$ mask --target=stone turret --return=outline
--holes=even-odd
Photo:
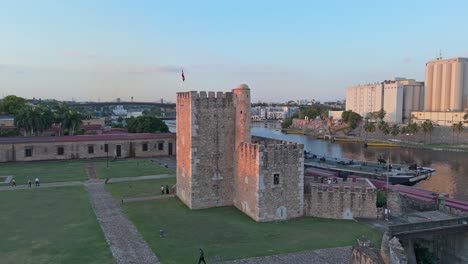
[[[250,130],[251,116],[250,91],[250,88],[245,84],[241,84],[236,88],[231,91],[234,95],[235,118],[236,131],[235,132],[235,148],[237,149],[243,142],[247,143],[251,143],[251,134]]]

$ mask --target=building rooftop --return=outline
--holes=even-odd
[[[54,136],[22,137],[6,137],[0,138],[0,144],[27,143],[50,143],[57,142],[55,143],[75,142],[98,141],[108,141],[125,140],[166,139],[170,138],[175,139],[177,134],[173,133],[161,133],[157,134],[145,133],[129,133],[127,134],[112,134],[90,135],[66,136]]]

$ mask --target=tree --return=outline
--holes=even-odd
[[[3,98],[0,103],[0,112],[5,112],[5,113],[14,115],[19,112],[22,108],[26,106],[26,101],[24,98],[18,97],[14,95],[10,95]]]
[[[376,113],[377,119],[378,117],[381,121],[385,118],[386,114],[386,113],[383,108],[381,110],[377,111],[377,115]]]
[[[364,129],[366,133],[366,140],[367,138],[367,134],[370,133],[374,133],[376,130],[375,124],[372,122],[368,122],[366,119],[366,122],[364,126]]]
[[[468,123],[468,112],[464,114],[463,119],[464,119],[464,123]]]
[[[62,124],[63,128],[67,129],[69,135],[73,136],[78,129],[81,124],[83,118],[82,115],[75,110],[73,109],[68,109],[64,114],[62,118]]]
[[[460,134],[464,129],[463,123],[460,121],[459,123],[453,124],[452,128],[453,132],[456,132],[457,134],[457,145],[459,142],[459,136]]]
[[[15,125],[18,129],[23,130],[25,137],[30,131],[32,134],[33,126],[33,122],[32,124],[33,116],[33,112],[34,112],[31,106],[27,105],[16,112],[15,117]]]
[[[18,111],[15,115],[15,126],[20,129],[24,129],[24,136],[28,135],[32,136],[36,134],[39,135],[43,133],[43,132],[51,127],[54,121],[52,113],[48,108],[42,105],[39,105],[34,108],[28,105],[26,105]]]
[[[391,133],[393,136],[397,136],[400,132],[400,129],[398,124],[393,124],[393,126],[391,128]]]
[[[390,128],[388,124],[389,123],[386,123],[382,118],[378,125],[379,130],[383,133],[382,134],[386,136],[387,135],[390,133]]]
[[[291,126],[292,124],[292,118],[287,118],[283,120],[281,124],[282,128],[287,128]]]
[[[342,114],[342,121],[346,123],[353,129],[355,129],[358,125],[361,120],[362,120],[362,116],[361,116],[357,113],[354,112],[350,110],[346,111],[345,110]]]
[[[426,142],[426,135],[428,132],[431,136],[431,132],[433,131],[433,125],[431,121],[430,120],[426,120],[421,126],[422,129],[424,133],[424,142]]]
[[[413,135],[418,133],[419,129],[419,127],[417,123],[411,122],[412,123],[408,124],[406,133],[407,132]]]
[[[126,119],[127,126],[130,133],[165,133],[169,132],[169,128],[168,127],[163,121],[158,118],[151,116],[140,116],[135,118],[133,117]]]

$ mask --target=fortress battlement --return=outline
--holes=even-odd
[[[202,106],[208,107],[212,105],[220,106],[231,105],[233,101],[233,92],[225,92],[203,91],[198,92],[196,91],[191,91],[189,92],[181,92],[177,93],[177,102],[181,103],[181,100],[191,100],[198,104]]]
[[[242,142],[239,147],[239,153],[244,157],[255,159],[257,158],[259,152],[263,151],[263,146],[262,146],[258,144],[243,142]]]
[[[343,178],[336,178],[337,183],[333,178],[331,185],[326,182],[322,183],[317,180],[320,177],[314,177],[306,176],[305,179],[305,194],[310,194],[313,192],[337,192],[346,193],[363,194],[367,193],[372,194],[376,192],[376,190],[374,186],[368,184],[367,179],[356,179],[356,182],[343,182]]]

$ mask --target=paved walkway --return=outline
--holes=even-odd
[[[97,179],[96,170],[96,164],[92,163],[88,163],[90,164],[87,164],[86,169],[87,174],[89,179]]]
[[[104,184],[105,180],[103,179],[91,179],[87,181],[77,181],[59,182],[45,183],[41,183],[40,187],[35,187],[33,181],[32,188],[45,188],[52,187],[69,186],[73,186],[82,185],[88,183],[99,183]],[[176,177],[172,174],[163,174],[161,175],[155,175],[143,176],[131,177],[113,178],[109,179],[108,183],[116,182],[137,181],[141,180],[156,179]],[[0,187],[0,191],[8,191],[24,189],[28,189],[28,185],[17,185],[15,188],[10,185],[5,185]]]
[[[176,175],[174,174],[162,174],[160,175],[152,175],[144,176],[130,177],[112,178],[109,179],[108,183],[117,182],[134,181],[143,180],[154,179],[169,178],[176,177]]]
[[[61,182],[45,183],[41,183],[39,187],[36,187],[34,182],[32,182],[32,186],[30,189],[41,188],[55,187],[68,186],[73,186],[82,185],[85,183],[82,181],[69,181],[67,182]],[[0,187],[0,191],[8,191],[25,189],[29,189],[27,184],[25,185],[17,185],[16,187],[12,187],[11,185],[6,186],[2,186]]]
[[[149,264],[159,263],[158,259],[143,239],[135,227],[124,214],[117,202],[106,189],[104,184],[98,179],[93,181],[89,181],[85,184],[89,197],[92,206],[103,231],[108,244],[115,259],[118,264],[122,263]]]
[[[175,196],[175,194],[167,194],[165,195],[144,196],[136,197],[125,198],[121,200],[123,203],[130,202],[135,202],[153,200],[163,199],[174,198]]]
[[[311,263],[328,264],[335,264],[348,263],[351,255],[352,247],[337,247],[339,248],[321,249],[312,251],[308,251],[293,253],[279,255],[260,257],[251,258],[231,261],[223,262],[225,264],[255,264],[259,263],[280,264],[288,264],[292,263],[297,264],[307,264]]]

